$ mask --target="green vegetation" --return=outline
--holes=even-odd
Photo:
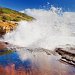
[[[21,20],[31,21],[33,18],[33,17],[26,15],[28,14],[21,13],[17,11],[7,8],[0,7],[0,20],[5,21],[16,21],[17,22]]]
[[[0,50],[0,56],[3,55],[9,54],[15,52],[11,50],[2,50],[4,51]]]

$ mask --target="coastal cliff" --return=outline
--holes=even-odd
[[[7,33],[15,29],[19,21],[23,20],[27,21],[31,21],[33,18],[33,17],[26,15],[28,14],[21,13],[19,12],[8,8],[0,7],[0,36],[5,34],[6,33]]]

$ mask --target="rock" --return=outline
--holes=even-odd
[[[4,42],[0,41],[0,50],[7,48],[7,44]]]
[[[69,63],[75,65],[75,50],[74,49],[72,50],[66,50],[63,48],[56,48],[55,50],[60,56],[61,54],[61,59],[63,60],[64,59]]]
[[[9,44],[8,42],[4,42],[0,41],[0,56],[3,55],[9,54],[15,51],[11,50],[13,49],[8,48]]]
[[[0,21],[0,36],[3,35],[4,35],[9,32],[16,29],[17,25],[17,23],[13,22],[6,22]]]

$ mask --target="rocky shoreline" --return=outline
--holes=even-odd
[[[30,48],[24,47],[25,48],[17,46],[8,43],[8,42],[3,42],[3,41],[0,41],[0,50],[2,52],[2,50],[5,50],[6,51],[6,50],[9,47],[9,48],[11,52],[13,52],[16,51],[16,49],[25,49],[32,53],[32,52],[45,52],[47,55],[50,55],[53,54],[55,57],[57,53],[61,56],[61,60],[64,60],[67,61],[67,63],[71,63],[71,64],[75,65],[75,52],[74,51],[75,51],[75,48],[73,48],[71,47],[72,50],[67,50],[63,48],[56,48],[54,51],[51,51],[47,49],[43,49],[43,48],[34,48],[34,49],[30,49]],[[11,45],[11,48],[9,46]],[[15,47],[17,47],[15,48]],[[11,50],[11,49],[13,49]],[[13,47],[13,48],[12,48]],[[15,50],[14,49],[15,49]],[[10,53],[10,52],[9,52]],[[0,54],[1,55],[1,54]]]
[[[4,66],[0,64],[0,74],[3,75],[1,74],[10,75],[35,75],[37,72],[37,75],[56,75],[54,74],[58,75],[62,74],[60,75],[70,75],[75,73],[75,67],[73,67],[70,65],[68,64],[67,66],[65,63],[61,63],[59,60],[64,58],[62,57],[66,57],[63,59],[68,60],[66,59],[70,60],[66,63],[70,63],[68,62],[71,61],[70,59],[72,55],[71,54],[73,53],[69,52],[71,53],[67,53],[70,51],[67,51],[63,48],[57,48],[53,51],[47,50],[49,49],[38,48],[32,49],[25,47],[21,47],[13,45],[7,42],[0,41],[0,53],[3,52],[4,54],[2,55],[5,56],[7,54],[8,57],[5,57],[6,59],[6,61],[9,61],[7,60],[11,61],[11,64],[8,63],[8,66],[7,64],[4,68]],[[24,64],[19,63],[21,64],[19,64],[17,69],[16,70],[16,65],[17,65],[19,61],[16,59],[20,59],[16,57],[13,55],[12,57],[13,52],[12,54],[12,52],[7,53],[4,53],[4,51],[5,50],[10,46],[11,47],[9,51],[13,51],[14,49],[18,49],[23,50],[23,49],[27,50],[22,52],[27,52],[23,54],[24,57],[26,56],[24,54],[29,55],[27,56],[31,59],[27,60],[29,59],[25,59],[25,62]],[[5,59],[2,58],[4,60],[0,60],[0,62],[6,63],[7,62],[3,62]],[[12,61],[10,60],[14,60],[14,63]],[[1,54],[0,54],[0,58],[1,58]],[[58,57],[61,56],[61,58]],[[11,72],[12,74],[9,73]],[[68,73],[71,72],[70,74]],[[10,54],[11,56],[9,56]],[[16,64],[14,64],[15,62]],[[15,59],[12,59],[13,58]],[[22,62],[23,63],[24,61]],[[24,67],[25,66],[27,67]]]

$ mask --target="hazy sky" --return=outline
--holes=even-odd
[[[75,11],[75,0],[0,0],[0,6],[11,8],[17,10],[22,10],[28,8],[37,8],[37,9],[42,7],[45,6],[47,6],[43,8],[45,8],[49,7],[47,5],[47,3],[50,3],[49,6],[52,5],[54,5],[56,7],[61,7],[65,10]]]

